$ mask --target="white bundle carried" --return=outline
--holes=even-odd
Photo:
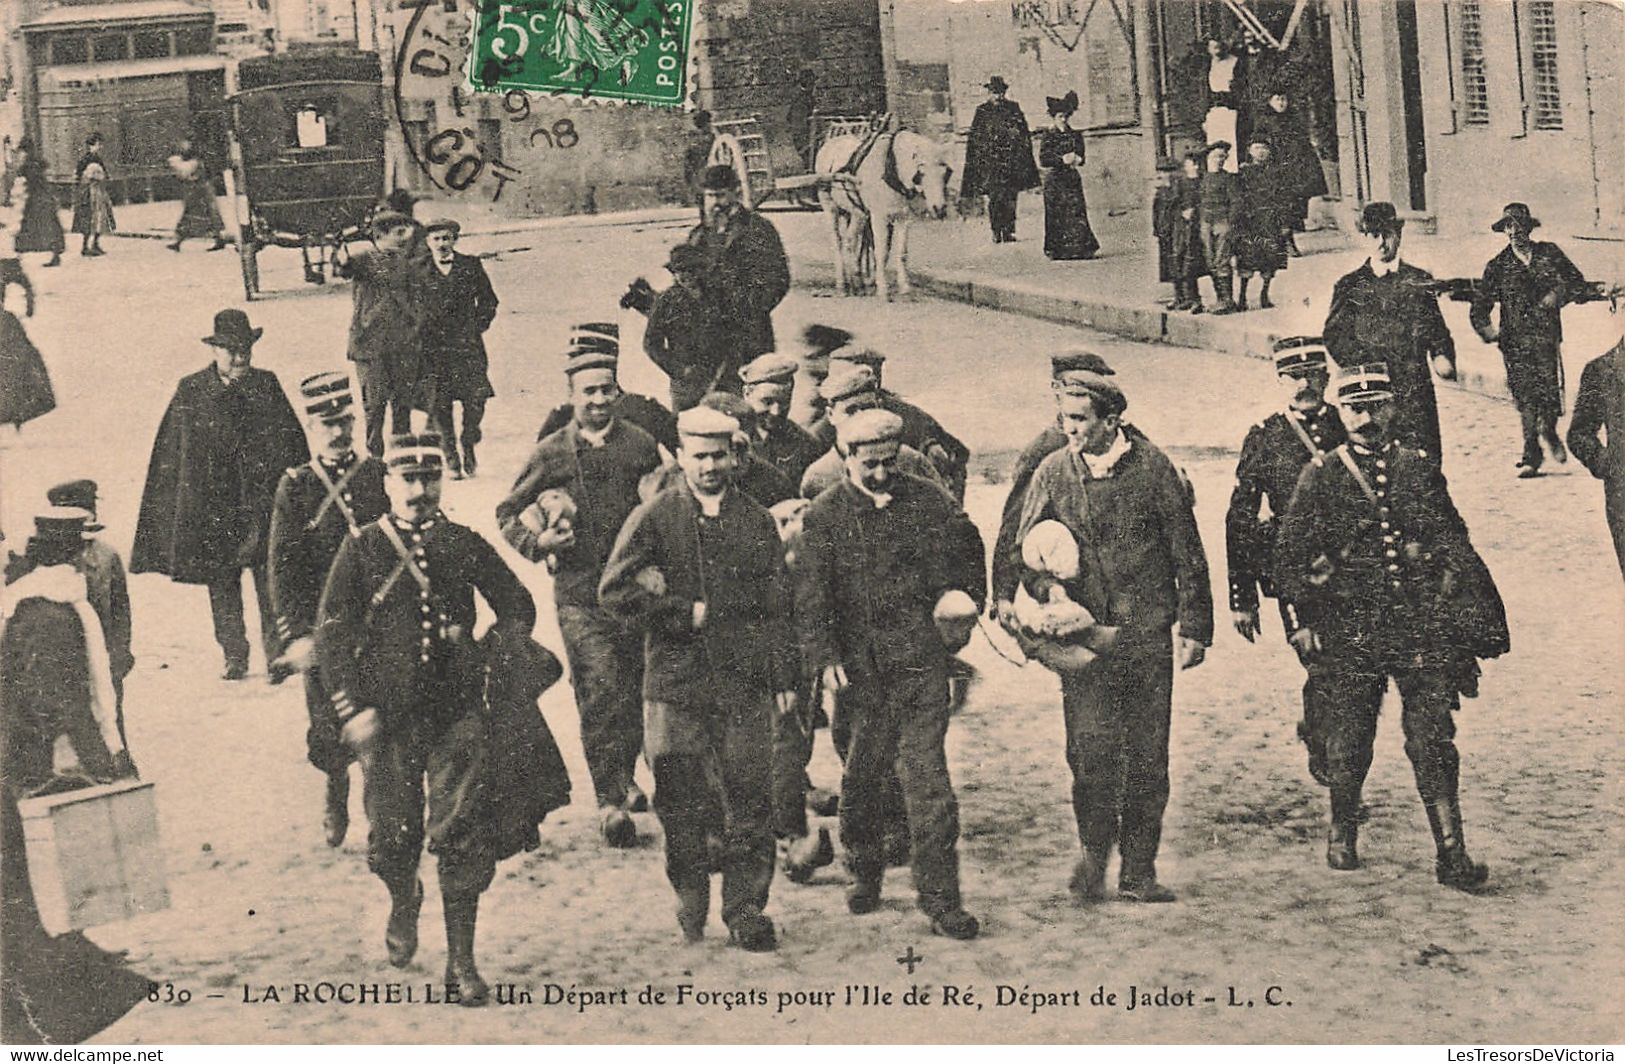
[[[1023,586],[1018,589],[1013,605],[1017,626],[1031,645],[1028,655],[1055,671],[1075,671],[1088,665],[1115,644],[1118,628],[1101,624],[1085,606],[1074,601],[1060,584],[1052,586],[1045,603],[1034,599]],[[1022,542],[1023,564],[1030,569],[1062,581],[1076,580],[1082,570],[1078,544],[1068,529],[1058,521],[1048,520],[1035,524]]]

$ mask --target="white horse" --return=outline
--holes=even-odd
[[[921,199],[932,217],[940,219],[946,216],[948,179],[951,169],[942,158],[937,145],[920,134],[905,130],[882,136],[853,174],[840,174],[864,139],[861,135],[833,137],[819,148],[815,161],[820,203],[832,227],[837,288],[844,294],[855,295],[875,291],[884,301],[892,298],[887,275],[888,265],[896,272],[896,292],[907,295],[911,290],[906,267],[907,229],[915,199]],[[888,171],[895,173],[895,185],[888,178]]]

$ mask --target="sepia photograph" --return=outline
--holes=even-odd
[[[160,1051],[193,1046],[865,1045],[1332,1046],[1534,1047],[1532,1060],[1610,1060],[1625,1031],[1625,3],[1620,0],[0,0],[0,1044]]]

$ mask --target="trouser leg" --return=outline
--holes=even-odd
[[[1101,658],[1082,671],[1062,674],[1062,698],[1066,737],[1066,759],[1072,775],[1072,803],[1081,846],[1104,863],[1118,834],[1118,782],[1121,772],[1121,752],[1112,678],[1116,663],[1110,658]]]
[[[1604,481],[1605,505],[1605,512],[1621,572],[1625,576],[1625,475],[1616,474]]]
[[[390,397],[387,368],[375,361],[357,361],[355,365],[360,389],[365,426],[366,448],[372,456],[382,458],[384,451],[384,416]]]
[[[228,663],[240,663],[246,666],[249,650],[244,621],[242,590],[242,570],[234,568],[212,580],[207,584],[215,639],[223,652]]]
[[[896,686],[894,715],[898,722],[895,764],[906,806],[911,842],[911,864],[919,909],[934,916],[961,908],[957,842],[959,835],[958,808],[946,761],[945,740],[950,716],[944,676],[929,673],[910,677]]]
[[[598,804],[618,806],[624,802],[643,738],[643,714],[641,691],[643,665],[641,637],[598,608],[560,605],[557,610],[580,718],[583,745]]]
[[[482,790],[491,745],[486,720],[478,710],[465,713],[446,728],[433,742],[425,762],[428,787],[427,818],[428,850],[437,856],[442,893],[451,897],[477,896],[489,887],[494,874],[495,861],[492,847],[488,797]]]
[[[1128,883],[1155,882],[1155,861],[1160,843],[1163,816],[1169,794],[1168,753],[1173,668],[1171,640],[1164,639],[1134,657],[1136,675],[1117,672],[1117,701],[1122,710],[1123,779],[1120,828],[1121,882]]]
[[[1454,743],[1455,730],[1453,712],[1458,703],[1456,692],[1445,671],[1440,669],[1419,669],[1398,674],[1396,678],[1402,700],[1402,725],[1405,737],[1405,750],[1411,762],[1419,795],[1425,803],[1456,796],[1459,771],[1459,754]]]
[[[427,761],[427,747],[420,739],[416,723],[405,719],[390,722],[363,763],[363,804],[369,823],[368,846],[368,868],[384,882],[394,896],[408,890],[415,884],[424,834],[424,774]]]
[[[1018,193],[1014,189],[1001,185],[995,185],[988,190],[988,206],[990,227],[996,239],[1013,237],[1016,219],[1016,206]]]
[[[280,642],[277,637],[277,616],[271,597],[267,562],[262,561],[251,568],[260,625],[261,641],[267,664],[275,660],[281,653]]]
[[[487,398],[482,397],[467,397],[462,400],[462,414],[463,420],[461,437],[464,448],[471,448],[480,443],[483,438],[482,428]]]
[[[772,822],[775,835],[780,838],[797,838],[808,834],[806,808],[806,768],[810,762],[813,744],[813,730],[807,726],[807,701],[816,689],[816,685],[803,685],[800,694],[803,701],[797,714],[790,716],[774,713],[772,717]]]
[[[884,831],[887,796],[886,784],[897,758],[899,736],[895,708],[877,682],[871,680],[852,683],[841,692],[841,716],[847,736],[839,813],[841,837],[849,868],[858,879],[878,879],[884,868]]]
[[[1377,664],[1352,661],[1328,663],[1322,690],[1324,697],[1327,770],[1330,782],[1332,817],[1334,823],[1353,823],[1358,813],[1362,788],[1371,764],[1378,714],[1388,679]]]
[[[720,756],[724,801],[725,860],[723,869],[721,917],[730,926],[740,917],[760,914],[766,906],[774,868],[775,847],[772,826],[772,755],[771,720],[774,710],[771,694],[751,691],[729,691],[726,697],[734,704],[720,706],[725,716]]]
[[[713,804],[711,780],[705,764],[705,755],[699,752],[659,753],[650,760],[655,789],[652,803],[665,837],[665,865],[668,882],[680,891],[708,880],[708,869],[705,838]]]
[[[460,461],[453,403],[452,391],[444,382],[434,381],[428,385],[428,405],[431,424],[440,435],[442,450],[446,457],[448,467],[455,471],[460,468]]]
[[[1540,444],[1541,425],[1538,411],[1533,404],[1521,400],[1517,404],[1522,437],[1522,447],[1521,464],[1533,468],[1537,468],[1543,463],[1543,454]]]

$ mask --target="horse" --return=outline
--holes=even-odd
[[[907,230],[914,199],[922,199],[929,214],[939,220],[946,216],[948,179],[951,172],[937,145],[918,133],[906,130],[881,134],[854,173],[841,173],[866,138],[858,134],[833,137],[818,148],[814,169],[819,178],[819,202],[832,228],[837,287],[846,295],[866,294],[872,288],[884,301],[891,298],[886,267],[895,269],[897,293],[906,295],[911,291],[906,266]]]

